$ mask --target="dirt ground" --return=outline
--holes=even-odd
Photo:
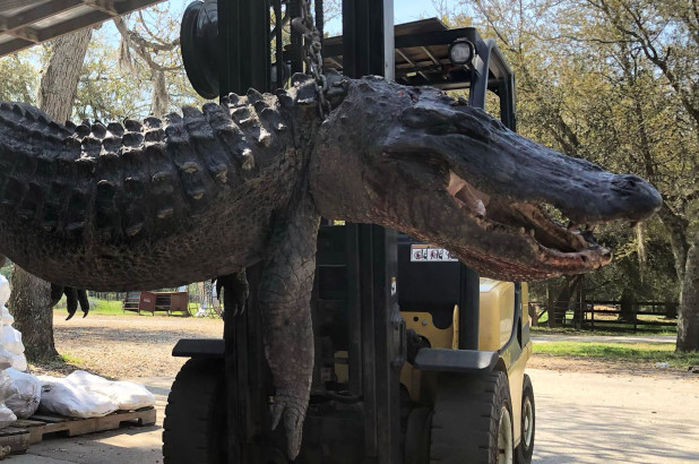
[[[132,315],[120,316],[91,315],[83,319],[77,317],[65,322],[63,313],[57,313],[54,318],[54,331],[56,347],[60,354],[67,358],[68,364],[64,366],[53,365],[33,368],[43,373],[64,373],[72,371],[77,367],[111,378],[123,378],[169,376],[174,377],[185,360],[181,358],[173,358],[170,353],[176,342],[183,338],[218,338],[222,336],[223,324],[222,319],[169,316]]]
[[[535,356],[529,361],[528,370],[534,385],[537,415],[534,464],[559,464],[660,463],[683,464],[699,461],[699,375],[668,369],[663,370],[636,365]],[[140,464],[161,464],[160,442],[163,411],[169,387],[183,361],[169,356],[173,345],[179,338],[220,336],[224,324],[219,320],[155,316],[94,316],[65,322],[60,314],[56,321],[56,341],[58,350],[81,367],[105,376],[142,381],[153,391],[158,401],[158,426],[144,429],[135,428],[69,439],[47,440],[32,447],[27,455],[9,458],[8,462],[16,464],[97,464],[136,462]],[[61,373],[73,369],[69,364],[60,368]]]

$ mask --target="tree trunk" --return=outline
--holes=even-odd
[[[636,300],[633,289],[625,288],[622,294],[620,304],[620,313],[618,319],[625,322],[634,322],[636,319],[636,309],[637,307]]]
[[[50,304],[50,284],[16,266],[12,278],[12,292],[9,304],[15,319],[14,327],[22,333],[27,357],[30,361],[53,358],[57,356],[53,338],[52,311]],[[37,96],[37,105],[55,120],[62,122],[67,120],[70,116],[84,59],[93,30],[89,28],[56,39],[53,43],[49,62],[43,73]]]
[[[552,305],[553,312],[549,312],[549,327],[556,327],[565,325],[566,314],[571,305],[571,299],[575,296],[577,287],[577,286],[581,281],[580,275],[566,276],[561,283],[560,287],[555,291],[556,297]]]
[[[673,252],[675,268],[680,284],[680,301],[678,317],[676,350],[680,352],[699,351],[699,258],[698,253],[699,233],[695,233],[693,237],[687,237],[689,222],[675,213],[664,203],[658,214],[665,227],[669,231],[671,247]]]
[[[677,327],[678,328],[676,350],[680,352],[699,351],[699,233],[697,233],[687,253],[684,278],[681,282],[680,304]]]
[[[665,305],[665,318],[673,320],[677,318],[678,314],[678,303],[674,301],[670,302],[666,302]]]

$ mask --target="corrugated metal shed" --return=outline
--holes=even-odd
[[[0,0],[0,57],[20,50],[70,32],[103,22],[112,18],[152,5],[163,0]]]

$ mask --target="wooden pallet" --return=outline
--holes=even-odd
[[[57,436],[64,437],[72,437],[92,433],[113,430],[130,425],[147,426],[156,424],[156,410],[152,407],[130,412],[126,411],[120,411],[100,418],[77,419],[54,415],[36,415],[27,420],[18,420],[10,427],[0,430],[0,446],[11,446],[12,454],[23,453],[28,449],[29,445],[40,442],[45,438]]]

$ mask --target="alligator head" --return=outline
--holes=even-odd
[[[646,218],[659,208],[661,199],[656,190],[644,180],[629,174],[613,174],[592,163],[563,155],[518,135],[484,112],[433,88],[408,88],[377,78],[366,78],[361,80],[335,82],[347,95],[322,126],[311,173],[312,194],[322,216],[355,222],[380,224],[447,248],[463,262],[487,276],[509,280],[527,280],[587,272],[609,263],[611,252],[595,242],[589,229],[596,224],[621,219],[635,222]],[[560,223],[567,217],[570,224]]]

